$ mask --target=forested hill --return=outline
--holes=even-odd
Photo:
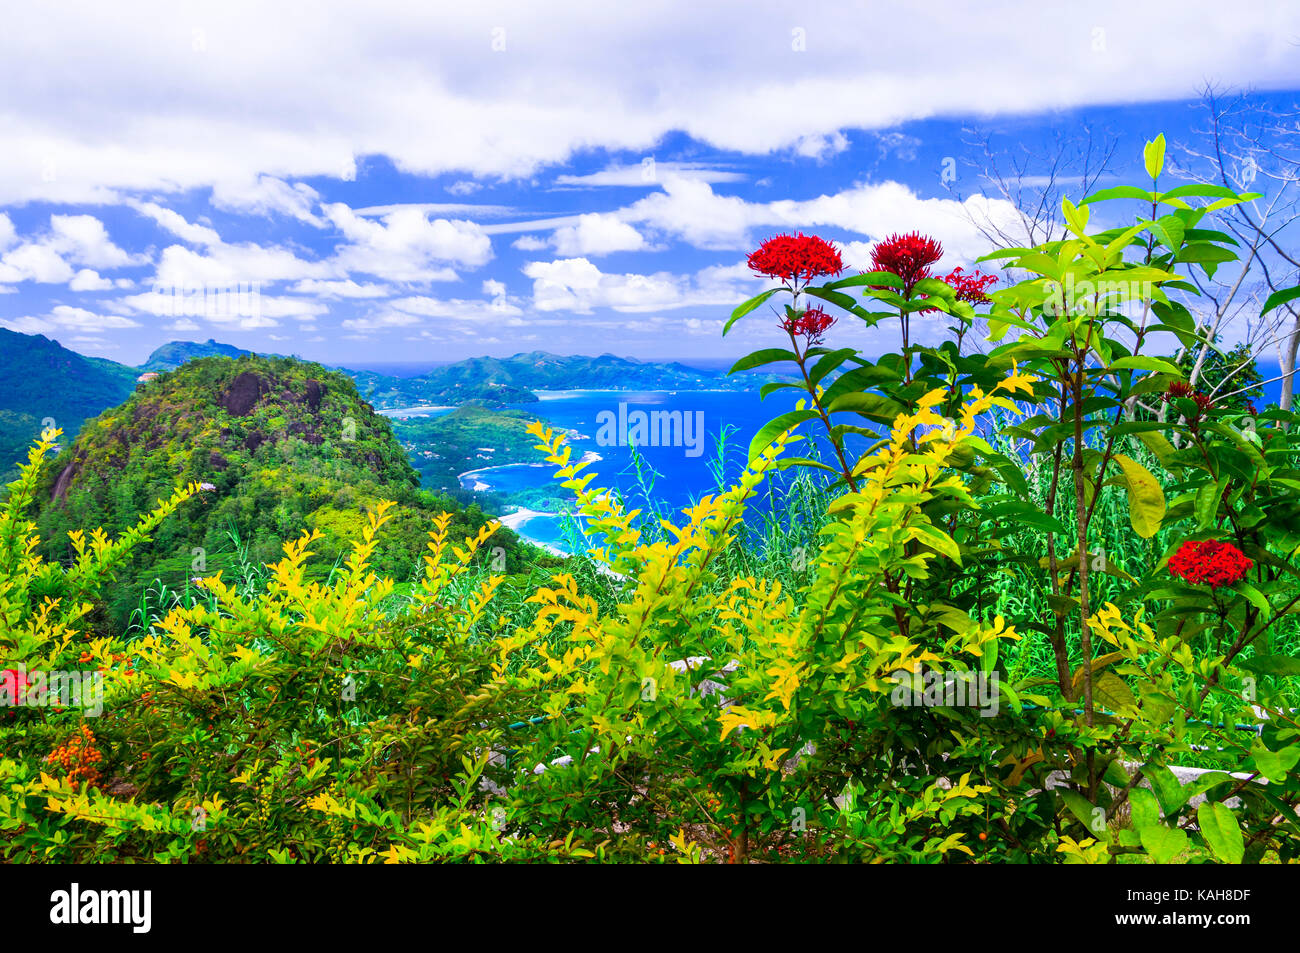
[[[202,358],[140,385],[127,402],[87,422],[78,438],[45,470],[38,521],[47,557],[66,557],[69,529],[102,526],[111,533],[119,532],[179,484],[194,481],[213,485],[170,518],[120,579],[110,612],[120,624],[143,589],[156,578],[181,586],[187,578],[244,561],[255,565],[277,560],[283,543],[314,527],[326,537],[312,548],[324,557],[323,572],[343,550],[346,539],[356,539],[366,514],[382,498],[400,504],[375,558],[377,568],[407,579],[417,564],[433,514],[445,509],[456,514],[453,533],[457,539],[475,530],[485,518],[481,512],[423,490],[389,424],[360,397],[352,380],[341,373],[294,359],[247,356]],[[496,542],[506,548],[509,563],[517,561],[518,541],[504,529]],[[206,567],[193,564],[200,555]]]
[[[205,343],[175,341],[169,342],[155,349],[139,370],[159,372],[176,369],[191,360],[207,357],[221,356],[234,358],[254,352],[210,339]]]
[[[537,391],[580,389],[671,390],[718,389],[750,389],[771,377],[749,373],[733,377],[672,362],[645,362],[607,354],[596,357],[558,355],[536,350],[503,358],[481,357],[445,364],[416,377],[399,377],[366,370],[337,368],[356,382],[357,393],[375,408],[388,409],[421,404],[458,405],[474,403],[490,407],[537,401]],[[9,476],[47,419],[63,430],[65,443],[74,440],[83,421],[123,402],[131,393],[140,372],[167,372],[208,357],[279,357],[274,355],[254,355],[244,349],[212,340],[199,342],[172,341],[157,348],[139,368],[78,354],[41,335],[28,335],[0,329],[0,472]]]
[[[133,389],[138,371],[110,361],[83,356],[42,335],[28,335],[0,328],[0,474],[12,474],[14,464],[26,457],[27,450],[45,425],[63,429],[65,441],[70,441],[78,432],[83,420],[125,400]]]

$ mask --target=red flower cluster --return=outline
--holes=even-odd
[[[943,281],[951,286],[956,293],[957,300],[976,304],[990,301],[987,289],[999,280],[996,275],[984,275],[977,268],[973,273],[968,275],[963,273],[963,268],[957,267],[947,275],[942,277]]]
[[[1207,584],[1214,588],[1235,583],[1244,577],[1255,563],[1233,544],[1212,540],[1194,542],[1184,542],[1170,559],[1168,565],[1171,574],[1193,584]]]
[[[1192,388],[1191,384],[1181,381],[1175,381],[1170,383],[1162,399],[1167,403],[1174,399],[1189,398],[1195,403],[1197,409],[1195,413],[1188,416],[1187,421],[1193,434],[1198,433],[1200,421],[1205,413],[1213,406],[1213,400],[1210,396]]]
[[[872,252],[873,270],[891,272],[903,280],[905,297],[909,296],[918,281],[931,276],[930,267],[943,256],[942,245],[934,239],[914,232],[903,235],[893,235],[875,245]]]
[[[759,248],[748,256],[748,267],[757,274],[780,279],[790,284],[805,282],[815,277],[839,275],[844,269],[840,253],[833,245],[817,236],[806,236],[801,233],[793,236],[785,234],[776,236],[762,243]]]
[[[821,343],[822,335],[835,323],[835,318],[819,306],[805,310],[794,317],[787,317],[784,321],[782,327],[792,336],[800,336],[805,337],[810,345],[815,345]]]

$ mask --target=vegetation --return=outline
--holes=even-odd
[[[200,499],[169,521],[119,569],[118,585],[105,595],[105,614],[97,622],[100,632],[122,628],[140,604],[140,594],[156,584],[184,593],[193,579],[246,560],[264,564],[278,557],[282,540],[312,529],[322,534],[317,550],[326,561],[319,573],[343,555],[381,500],[393,500],[389,532],[371,560],[376,567],[400,580],[409,579],[417,567],[430,517],[444,510],[454,513],[454,528],[462,533],[483,523],[483,512],[422,489],[387,421],[363,402],[345,375],[291,359],[245,355],[235,360],[223,357],[197,359],[140,387],[125,404],[87,423],[80,436],[44,470],[39,487],[36,523],[44,541],[40,551],[49,560],[69,558],[68,530],[90,525],[118,534],[179,481],[207,486]],[[521,568],[520,543],[505,531],[499,537],[501,571]]]
[[[543,455],[535,449],[536,439],[528,433],[528,424],[536,419],[536,415],[516,410],[494,410],[470,403],[442,416],[422,418],[418,417],[394,420],[393,430],[410,455],[423,487],[457,495],[462,488],[459,475],[465,472],[490,466],[517,463],[541,462]]]
[[[942,249],[926,235],[896,235],[878,244],[871,273],[846,276],[836,247],[815,236],[776,236],[749,258],[775,285],[736,309],[728,328],[780,295],[790,346],[751,353],[734,368],[793,367],[762,387],[802,390],[802,404],[754,433],[744,474],[673,521],[642,513],[597,483],[560,434],[536,422],[529,431],[583,519],[591,550],[562,564],[534,562],[509,579],[487,558],[500,526],[458,530],[447,512],[430,519],[419,575],[405,585],[382,569],[384,539],[416,493],[414,478],[381,423],[357,417],[357,448],[335,430],[357,408],[355,390],[319,367],[251,358],[193,362],[96,424],[42,476],[49,440],[39,442],[0,511],[0,658],[14,706],[0,723],[0,858],[9,861],[419,862],[438,861],[1252,862],[1300,858],[1300,724],[1296,720],[1295,608],[1300,604],[1300,415],[1218,403],[1152,342],[1198,347],[1212,336],[1180,299],[1236,251],[1206,217],[1252,197],[1218,185],[1164,185],[1162,137],[1144,152],[1150,184],[1110,188],[1062,206],[1066,237],[990,255],[1026,277],[995,291],[984,273],[929,274]],[[269,439],[251,450],[243,480],[288,484],[278,460],[329,441],[332,453],[301,459],[320,479],[367,478],[374,489],[351,524],[337,500],[335,538],[310,521],[264,571],[244,564],[202,577],[193,596],[143,614],[131,632],[96,627],[93,593],[206,499],[194,453],[229,448],[257,431]],[[39,495],[76,498],[80,472],[127,472],[161,502],[114,539],[72,531],[62,559],[45,559],[30,512]],[[844,320],[899,327],[900,348],[874,360],[832,343]],[[102,676],[102,700],[54,694],[37,676],[73,670]],[[79,516],[121,516],[105,480],[89,479]],[[754,502],[780,473],[783,511],[746,523]],[[945,321],[951,337],[937,348],[915,343],[914,321]],[[963,348],[980,320],[988,327],[987,354]],[[1106,202],[1104,219],[1132,224],[1089,231],[1092,208]],[[1265,313],[1300,294],[1286,288],[1263,303]],[[279,499],[258,520],[278,530]],[[177,412],[213,394],[201,417]]]
[[[27,335],[0,328],[0,462],[0,476],[7,480],[15,474],[11,464],[24,458],[27,450],[44,429],[58,428],[74,436],[83,420],[125,400],[135,386],[136,371],[111,362],[82,356],[41,335]]]

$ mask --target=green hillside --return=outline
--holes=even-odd
[[[28,447],[45,425],[63,429],[65,443],[75,437],[84,420],[124,401],[132,393],[138,371],[110,361],[83,356],[42,335],[31,335],[0,329],[0,473],[6,481],[12,478],[16,462],[25,458]]]
[[[176,369],[191,360],[216,356],[236,358],[253,352],[210,339],[204,343],[176,341],[169,342],[155,349],[141,367],[141,371],[150,371],[161,372]]]
[[[69,529],[101,525],[112,534],[123,529],[178,484],[196,481],[212,487],[168,521],[122,573],[107,610],[120,625],[143,589],[157,577],[175,587],[200,571],[194,560],[201,557],[208,572],[244,561],[261,564],[279,558],[282,542],[315,527],[325,538],[312,548],[324,557],[325,572],[347,538],[356,538],[365,513],[383,498],[398,502],[397,515],[374,564],[399,578],[411,577],[433,515],[444,509],[456,513],[453,534],[461,537],[485,519],[475,506],[462,509],[450,499],[423,490],[387,420],[362,400],[347,375],[295,359],[246,356],[235,359],[220,357],[196,359],[141,386],[126,403],[88,422],[76,442],[64,449],[46,473],[37,520],[48,558],[67,558]],[[494,543],[506,548],[507,568],[518,564],[518,541],[504,530]]]

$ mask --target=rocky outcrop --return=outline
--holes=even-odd
[[[218,402],[231,416],[242,417],[250,414],[260,398],[270,390],[269,385],[262,377],[252,371],[245,371],[234,378],[221,396]]]
[[[320,407],[321,401],[326,391],[325,385],[321,382],[311,378],[307,383],[305,400],[308,407],[312,412],[318,412]]]

